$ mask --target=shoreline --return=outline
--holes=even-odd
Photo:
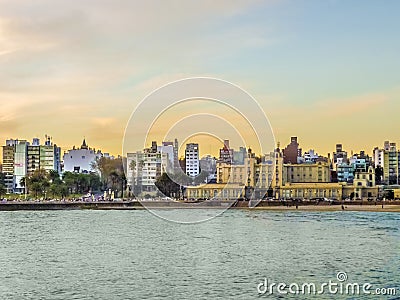
[[[228,201],[214,201],[216,200],[205,203],[199,208],[199,203],[190,203],[166,201],[105,201],[91,202],[77,201],[73,202],[61,201],[49,201],[35,202],[31,201],[17,202],[0,202],[0,211],[30,211],[53,210],[134,210],[158,209],[233,209],[264,211],[279,211],[283,212],[290,211],[327,212],[343,211],[366,212],[400,212],[400,201],[385,201],[382,208],[382,202],[338,202],[331,203],[323,202],[299,202],[291,201],[287,202],[275,201],[261,201],[256,207],[250,208],[247,201],[230,202]]]

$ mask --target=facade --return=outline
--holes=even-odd
[[[236,164],[244,164],[244,161],[247,156],[247,151],[245,147],[239,147],[239,151],[234,150],[233,153],[233,163]]]
[[[60,154],[61,149],[51,142],[51,138],[46,136],[46,141],[45,145],[40,145],[40,140],[34,137],[32,144],[25,140],[14,139],[6,140],[6,144],[3,148],[3,171],[5,174],[5,182],[7,193],[21,193],[25,192],[24,183],[20,181],[25,177],[31,175],[36,170],[40,169],[60,171],[61,167]]]
[[[256,165],[256,159],[254,155],[249,148],[248,152],[248,156],[244,160],[244,164],[239,165],[239,164],[232,165],[232,164],[224,162],[217,162],[217,183],[232,183],[242,185],[250,186],[254,186],[256,181],[255,175]]]
[[[157,151],[157,147],[145,148],[144,151],[139,151],[127,154],[127,181],[128,187],[133,194],[137,195],[146,194],[155,195],[158,190],[155,184],[158,177],[163,173],[167,171],[166,168],[169,160],[168,153],[162,153]]]
[[[224,146],[219,151],[219,161],[224,163],[231,164],[233,163],[233,155],[234,157],[233,149],[231,149],[229,144],[229,140],[224,140]]]
[[[333,162],[335,165],[341,163],[347,163],[348,156],[347,152],[343,150],[343,145],[341,144],[336,144],[336,150],[333,154]]]
[[[284,149],[283,148],[283,153],[284,163],[287,164],[297,164],[298,158],[302,156],[302,150],[303,149],[299,148],[299,145],[297,137],[291,137],[291,141],[289,145]]]
[[[64,172],[68,172],[85,173],[95,172],[93,165],[98,158],[102,157],[102,153],[99,151],[96,152],[95,149],[89,148],[84,138],[82,145],[79,149],[72,149],[65,152],[63,156],[64,168]]]
[[[336,165],[337,174],[337,178],[338,182],[342,182],[353,183],[354,177],[354,171],[353,166],[346,163],[340,163]]]
[[[33,174],[34,171],[40,168],[40,140],[36,138],[34,138],[32,144],[27,146],[27,174],[29,175]]]
[[[326,198],[336,200],[341,200],[343,191],[343,184],[339,183],[334,183],[326,182],[324,183],[288,183],[281,187],[281,198],[286,199],[305,199]]]
[[[269,190],[280,184],[282,176],[279,174],[282,169],[282,156],[276,156],[274,152],[264,156],[260,159],[257,158],[250,148],[249,150],[243,164],[232,164],[221,162],[217,162],[217,183],[222,184],[227,183],[249,188],[254,190],[254,196],[261,198],[268,196],[272,197],[272,193],[269,195]]]
[[[192,177],[196,177],[200,173],[199,154],[199,145],[196,143],[191,143],[186,145],[185,154],[185,170],[187,175]]]
[[[326,183],[331,181],[330,165],[325,162],[319,162],[314,164],[284,164],[283,169],[283,184],[288,183]]]
[[[383,150],[375,147],[373,156],[374,158],[375,167],[381,166],[383,170],[383,182],[388,185],[399,184],[400,168],[400,151],[397,150],[396,143],[388,142],[390,141],[385,141]]]
[[[25,189],[24,188],[25,183],[21,184],[21,180],[27,175],[27,148],[29,143],[25,140],[17,140],[16,145],[15,143],[14,162],[14,182],[13,191],[16,193],[23,193]]]
[[[297,163],[301,164],[302,163],[316,163],[318,161],[319,157],[319,155],[312,149],[310,149],[307,153],[306,151],[302,157],[298,157],[298,159]]]
[[[157,152],[161,153],[162,154],[167,154],[163,156],[168,159],[162,162],[164,166],[167,170],[173,170],[175,165],[175,148],[172,142],[163,142],[161,146],[157,146]]]
[[[245,186],[237,184],[220,184],[210,184],[199,186],[200,187],[194,186],[190,186],[186,187],[185,193],[184,197],[188,199],[211,199],[234,200],[246,197],[245,196]]]
[[[3,146],[3,172],[5,176],[4,181],[7,193],[12,193],[12,192],[14,188],[14,155],[15,147],[14,140],[7,140],[5,146]]]

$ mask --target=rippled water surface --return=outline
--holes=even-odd
[[[381,213],[331,212],[282,212],[231,210],[210,221],[194,225],[183,225],[162,220],[145,211],[60,211],[0,212],[0,299],[236,299],[259,299],[256,286],[265,278],[275,282],[313,282],[320,283],[336,279],[337,272],[347,272],[349,282],[368,282],[377,287],[395,287],[400,298],[400,214]],[[196,210],[176,210],[177,214],[196,214]],[[377,296],[361,297],[356,298],[375,299]],[[319,296],[314,299],[329,298],[328,295]],[[399,299],[394,296],[381,299]],[[275,295],[263,298],[274,299]]]

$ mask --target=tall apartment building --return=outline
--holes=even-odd
[[[230,164],[233,163],[233,155],[234,157],[233,149],[231,149],[229,144],[229,140],[224,140],[224,146],[219,151],[219,161],[222,162]]]
[[[54,170],[58,172],[59,173],[61,173],[61,148],[52,142],[52,137],[46,135],[44,145],[40,145],[39,154],[39,168],[47,171]]]
[[[157,146],[157,152],[161,153],[162,154],[166,154],[166,158],[168,158],[164,161],[162,161],[164,168],[170,170],[170,171],[174,170],[175,166],[175,148],[173,143],[171,142],[162,142],[162,144],[161,146]]]
[[[15,144],[15,140],[7,140],[5,146],[3,146],[3,172],[5,176],[4,182],[6,187],[7,193],[11,193],[13,191],[14,187],[14,160]]]
[[[139,151],[132,153],[127,153],[127,179],[128,187],[135,195],[139,195],[143,193],[150,193],[148,194],[156,193],[158,190],[155,184],[156,180],[162,173],[166,172],[166,168],[169,160],[168,153],[162,153],[157,151],[153,152],[158,148],[153,146],[153,147],[144,149],[143,152]]]
[[[388,141],[384,141],[384,149],[375,148],[373,155],[375,167],[379,166],[383,168],[383,182],[386,184],[399,184],[400,168],[400,151],[397,150],[396,143],[392,143]]]
[[[25,184],[21,181],[24,177],[28,176],[38,169],[53,170],[60,172],[61,167],[60,154],[61,149],[55,145],[52,145],[51,138],[46,136],[46,141],[45,145],[40,145],[39,139],[34,138],[32,144],[25,140],[14,139],[6,140],[6,144],[3,148],[3,171],[5,174],[5,183],[8,193],[23,193]]]
[[[298,162],[298,157],[301,157],[302,155],[302,150],[303,149],[299,148],[299,145],[297,137],[291,137],[291,141],[289,145],[284,149],[283,148],[283,153],[284,163],[289,164],[287,163],[293,164],[297,164]]]
[[[187,175],[192,177],[196,177],[200,173],[199,154],[199,145],[196,143],[191,143],[186,145],[185,154],[185,170]]]
[[[15,145],[14,156],[14,185],[13,189],[15,193],[23,193],[24,191],[24,182],[23,185],[21,181],[27,174],[27,148],[29,144],[26,140],[17,140]]]
[[[27,146],[27,174],[30,175],[36,170],[40,168],[40,141],[38,138],[34,138],[32,144]]]
[[[341,144],[336,144],[336,150],[333,154],[333,162],[334,164],[345,163],[347,162],[347,156],[348,156],[347,152],[343,150],[343,145]]]

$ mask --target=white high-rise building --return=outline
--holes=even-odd
[[[156,180],[162,173],[166,172],[166,167],[168,159],[168,153],[161,153],[157,151],[153,151],[158,148],[146,148],[143,152],[139,151],[132,153],[127,153],[127,179],[128,187],[135,195],[150,193],[154,193],[158,191],[157,187],[155,185]]]
[[[17,140],[15,145],[14,162],[14,192],[17,193],[23,193],[24,191],[24,185],[25,184],[21,185],[21,179],[23,179],[27,174],[27,148],[29,144],[26,140]]]
[[[191,143],[186,145],[185,153],[185,157],[186,165],[185,163],[186,170],[186,174],[192,177],[196,177],[200,173],[199,154],[199,145],[196,143]]]

